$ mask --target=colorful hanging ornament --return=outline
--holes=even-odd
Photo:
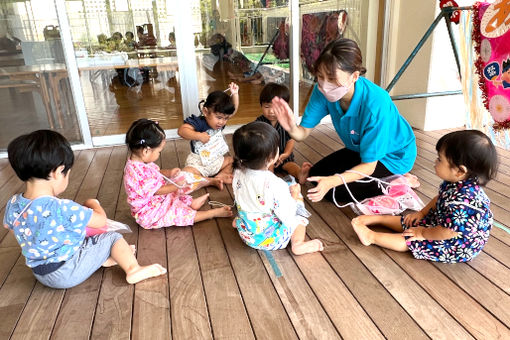
[[[458,5],[455,1],[451,0],[441,0],[439,5],[441,9],[442,9],[446,7],[458,7]],[[460,19],[460,12],[459,10],[455,10],[449,14],[450,20],[452,22],[456,24],[458,24]]]
[[[495,130],[506,129],[510,129],[510,0],[499,0],[492,4],[479,2],[474,4],[473,27],[473,40],[475,43],[475,49],[478,54],[478,58],[475,63],[480,80],[479,85],[482,91],[483,101],[485,106],[489,111],[495,122],[494,127]]]

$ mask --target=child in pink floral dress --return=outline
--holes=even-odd
[[[158,159],[165,145],[165,134],[163,130],[156,122],[146,119],[139,119],[132,124],[126,135],[126,141],[131,153],[124,170],[124,185],[127,195],[127,201],[131,208],[132,215],[140,226],[146,229],[159,228],[169,226],[184,226],[191,225],[196,222],[216,217],[228,217],[233,216],[230,207],[225,207],[203,211],[197,211],[207,200],[208,194],[195,198],[183,192],[190,192],[184,180],[175,181],[180,173],[180,169],[176,168],[169,170],[160,169],[154,162]],[[205,185],[217,185],[221,190],[222,182],[210,183],[205,180]],[[166,178],[174,178],[174,183],[168,183]]]

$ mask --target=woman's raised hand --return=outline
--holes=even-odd
[[[296,124],[294,117],[293,111],[292,110],[286,101],[278,97],[274,97],[272,100],[272,109],[276,116],[279,123],[286,131],[290,131]]]

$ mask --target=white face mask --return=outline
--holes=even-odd
[[[335,84],[319,79],[318,81],[319,87],[318,87],[320,91],[326,98],[329,102],[334,102],[338,101],[347,94],[347,93],[352,85],[348,87],[344,86],[338,86]]]

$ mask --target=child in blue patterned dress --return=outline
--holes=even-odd
[[[269,169],[279,160],[279,137],[277,132],[271,125],[261,122],[252,122],[236,130],[233,136],[234,156],[234,172],[233,187],[238,214],[233,223],[243,241],[248,245],[256,249],[271,250],[282,249],[286,247],[290,240],[292,252],[297,255],[319,251],[323,251],[323,243],[317,239],[305,241],[306,227],[308,223],[307,219],[297,214],[298,204],[300,193],[300,184],[295,184],[289,187],[285,181],[274,175]]]
[[[352,220],[352,225],[360,240],[365,245],[375,244],[382,247],[398,251],[411,251],[415,258],[446,263],[466,262],[471,260],[482,250],[488,239],[493,222],[493,215],[490,209],[490,201],[481,186],[485,184],[496,175],[498,161],[497,152],[491,140],[482,132],[475,130],[464,130],[446,134],[439,139],[436,145],[438,157],[435,163],[435,172],[443,181],[439,189],[439,195],[432,199],[421,211],[402,216],[360,216]],[[396,232],[392,233],[374,232],[366,226],[380,224]]]
[[[74,161],[74,155],[68,142],[63,136],[56,132],[48,130],[40,130],[15,138],[8,146],[8,154],[9,162],[19,178],[26,183],[26,189],[24,193],[14,195],[8,202],[5,210],[4,227],[12,230],[26,260],[26,265],[30,267],[36,279],[44,285],[54,288],[68,288],[78,285],[92,275],[98,268],[118,265],[125,271],[127,283],[133,284],[148,278],[166,274],[166,269],[158,264],[140,266],[134,255],[134,246],[130,247],[120,234],[115,232],[108,232],[86,238],[86,228],[100,228],[106,225],[106,213],[96,199],[89,199],[82,205],[67,199],[58,199],[58,195],[65,191],[69,181],[70,171]]]

